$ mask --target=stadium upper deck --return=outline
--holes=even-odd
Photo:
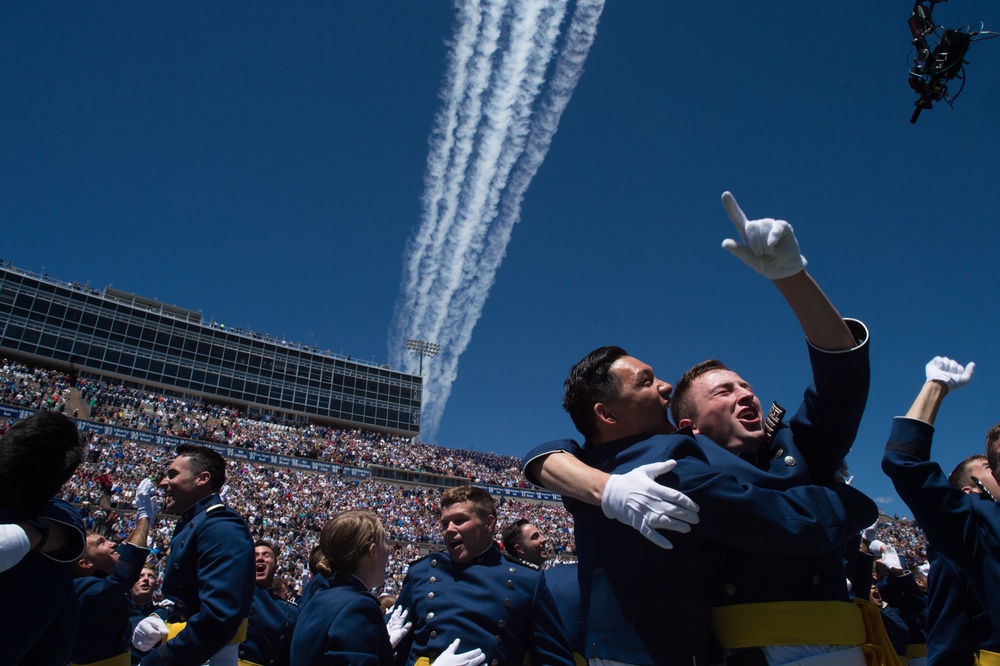
[[[106,287],[102,292],[76,283],[63,283],[12,267],[9,262],[0,268],[0,350],[33,363],[46,363],[75,374],[93,374],[205,400],[236,405],[251,414],[306,419],[341,426],[363,427],[402,436],[413,436],[419,433],[422,382],[421,377],[330,354],[261,334],[204,322],[200,313]]]

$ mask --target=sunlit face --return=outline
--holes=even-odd
[[[619,380],[620,394],[616,399],[597,405],[595,408],[609,426],[615,439],[632,436],[643,435],[668,434],[676,431],[668,419],[668,409],[673,386],[667,382],[657,379],[652,367],[635,358],[627,356],[615,360],[609,371]]]
[[[87,536],[86,548],[84,557],[92,563],[95,569],[110,575],[113,572],[119,557],[117,550],[118,544],[108,540],[103,536],[91,534]]]
[[[681,419],[680,426],[691,425],[696,432],[706,436],[717,444],[736,452],[757,450],[765,439],[764,418],[760,402],[749,383],[734,372],[720,369],[708,372],[691,382],[689,392],[695,410],[693,419]]]
[[[386,538],[384,536],[376,546],[374,571],[380,576],[380,581],[374,587],[384,584],[386,573],[391,551],[391,549]]]
[[[277,566],[275,555],[271,548],[261,545],[257,545],[254,550],[255,560],[255,582],[257,587],[268,589],[272,587]]]
[[[440,520],[445,543],[452,560],[457,563],[464,563],[470,561],[488,548],[492,544],[496,521],[496,517],[491,515],[485,520],[479,517],[472,502],[466,501],[442,507]]]
[[[513,545],[517,551],[514,555],[528,562],[539,565],[543,564],[549,557],[547,542],[547,538],[543,535],[535,525],[529,523],[522,526],[520,536],[517,542]]]
[[[191,458],[182,455],[175,458],[169,467],[159,486],[164,489],[166,499],[163,510],[180,513],[210,494],[211,490],[208,484],[210,477],[210,473],[206,471],[196,474]]]
[[[370,590],[385,585],[386,573],[391,551],[384,530],[380,528],[379,531],[382,535],[380,539],[368,547],[367,555],[359,565],[358,569],[355,573],[365,584]]]
[[[137,581],[133,586],[131,590],[132,600],[139,604],[143,604],[151,600],[153,594],[156,588],[156,573],[149,569],[143,568]]]

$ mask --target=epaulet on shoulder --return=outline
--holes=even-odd
[[[515,564],[534,571],[541,571],[541,567],[535,564],[521,559],[511,555],[505,552],[502,556],[509,562]]]
[[[212,513],[212,512],[217,510],[226,508],[226,505],[222,503],[219,503],[209,506],[205,511],[206,514]]]

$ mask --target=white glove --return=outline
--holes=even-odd
[[[975,368],[975,362],[969,362],[965,367],[946,357],[935,356],[925,367],[927,381],[938,381],[944,384],[949,392],[965,386],[972,378]]]
[[[400,606],[393,606],[390,610],[389,616],[386,625],[392,647],[396,648],[403,639],[409,632],[412,626],[412,622],[405,622],[408,615],[408,610]]]
[[[887,546],[881,557],[883,564],[891,570],[895,569],[902,570],[901,560],[894,547],[890,546]]]
[[[768,218],[748,221],[731,193],[727,191],[722,194],[722,203],[739,234],[741,241],[728,238],[723,241],[722,247],[732,253],[753,269],[770,280],[774,280],[791,276],[803,270],[808,262],[801,254],[798,243],[791,225],[787,221]]]
[[[677,465],[675,460],[643,465],[625,474],[610,475],[602,497],[602,508],[606,516],[628,525],[639,531],[645,538],[664,549],[672,548],[671,542],[655,530],[664,529],[685,533],[690,531],[692,525],[699,521],[697,504],[681,492],[657,483],[654,479],[672,470]]]
[[[874,541],[876,537],[877,533],[876,528],[879,522],[877,522],[861,531],[861,537],[870,543]]]
[[[158,511],[158,507],[154,499],[155,486],[149,478],[144,478],[137,487],[135,497],[136,519],[145,518],[153,519]]]
[[[172,612],[176,604],[173,600],[168,598],[165,598],[154,604],[157,608],[165,609],[168,613]]]
[[[0,572],[6,571],[20,562],[22,558],[30,552],[31,548],[29,538],[25,530],[16,524],[2,524],[0,528]]]
[[[845,457],[840,463],[834,474],[834,480],[840,482],[850,485],[852,484],[854,476],[850,474],[848,462]]]
[[[168,630],[166,625],[160,617],[155,614],[151,614],[138,623],[133,633],[132,640],[132,645],[141,651],[149,651],[168,635]]]
[[[486,658],[481,649],[477,648],[468,652],[456,654],[461,639],[455,639],[434,661],[435,666],[477,666],[485,662]]]

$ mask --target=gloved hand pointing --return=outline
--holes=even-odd
[[[805,268],[807,261],[800,253],[799,245],[791,225],[787,221],[768,218],[756,220],[748,220],[731,193],[727,191],[722,194],[722,202],[726,211],[741,237],[739,241],[728,238],[723,241],[722,247],[732,253],[756,271],[771,280],[781,279],[796,274]]]

